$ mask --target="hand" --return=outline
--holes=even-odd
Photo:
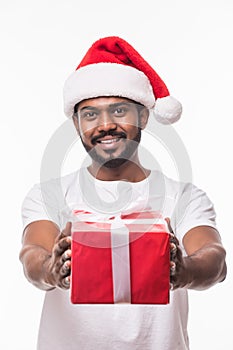
[[[62,289],[69,289],[70,285],[71,261],[71,222],[68,222],[65,228],[58,236],[55,241],[51,256],[50,255],[43,265],[46,275],[45,279],[47,283],[54,287],[58,287]]]
[[[170,220],[169,218],[165,218],[166,221],[170,232],[170,286],[171,290],[173,290],[184,287],[186,283],[183,278],[185,270],[185,261],[182,252],[181,248],[179,246],[179,241],[175,235],[174,234],[170,224]]]

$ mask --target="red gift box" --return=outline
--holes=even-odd
[[[96,215],[85,212],[76,211],[77,221],[74,221],[72,226],[71,293],[71,302],[75,304],[78,303],[121,303],[144,304],[169,304],[170,272],[170,257],[169,234],[164,220],[159,219],[155,213],[138,213],[122,216],[118,218],[99,219]]]

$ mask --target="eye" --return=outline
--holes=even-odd
[[[86,111],[82,113],[81,114],[81,118],[87,121],[91,121],[96,119],[97,117],[97,113],[94,111]]]
[[[114,109],[113,108],[112,113],[113,115],[119,117],[123,117],[127,112],[127,108],[125,107],[118,107]]]

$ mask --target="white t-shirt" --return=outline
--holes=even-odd
[[[185,350],[189,349],[189,344],[187,330],[188,308],[188,298],[186,288],[170,292],[170,303],[166,305],[141,305],[121,304],[105,305],[91,304],[73,305],[70,301],[70,291],[55,289],[46,293],[41,319],[38,341],[38,350],[76,350],[81,349],[94,350]],[[86,169],[81,169],[76,172],[58,179],[35,185],[29,192],[24,201],[22,209],[23,225],[24,229],[31,222],[39,220],[49,220],[54,222],[62,229],[70,218],[70,209],[75,208],[111,215],[118,213],[128,213],[143,210],[151,210],[159,212],[163,217],[170,217],[173,230],[179,240],[183,250],[182,240],[184,236],[191,228],[202,225],[216,227],[214,207],[204,192],[191,184],[180,183],[168,178],[158,171],[152,171],[148,178],[140,182],[134,183],[123,181],[102,181],[94,179]]]

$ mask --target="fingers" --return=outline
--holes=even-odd
[[[60,259],[60,268],[58,273],[59,275],[59,279],[58,286],[63,289],[67,289],[70,287],[70,283],[71,265],[71,251],[72,250],[68,249],[62,255]]]
[[[169,236],[170,246],[170,290],[175,290],[184,286],[184,260],[182,250],[179,241],[175,235],[172,229],[169,218],[165,218],[169,230],[170,238]]]
[[[170,243],[173,243],[177,246],[179,246],[179,241],[175,235],[174,233],[170,233]]]
[[[62,288],[65,289],[69,289],[70,287],[70,276],[65,277],[62,281]]]
[[[69,260],[65,262],[64,262],[60,269],[60,275],[63,277],[69,276],[71,271],[71,261]]]
[[[60,275],[62,278],[61,282],[62,286],[62,288],[68,289],[70,286],[70,282],[71,264],[71,249],[67,249],[61,256],[61,258],[60,263],[61,261]]]
[[[170,236],[170,260],[172,264],[173,262],[172,267],[173,267],[171,271],[171,275],[174,275],[176,270],[176,269],[174,266],[174,264],[179,264],[179,263],[182,259],[182,251],[179,245],[179,241],[174,234],[171,233]]]
[[[176,273],[176,262],[174,261],[177,261],[177,248],[176,244],[172,242],[171,244],[170,242],[170,276],[174,276]]]
[[[183,285],[181,284],[182,280],[181,273],[183,265],[183,256],[182,251],[179,245],[179,242],[176,237],[171,237],[170,242],[170,290],[176,290],[176,289],[181,287]]]
[[[53,281],[53,285],[60,288],[64,289],[68,289],[70,286],[71,262],[71,222],[68,222],[65,227],[63,231],[58,235],[53,248],[49,266],[48,267],[48,273]]]
[[[170,243],[170,289],[172,290],[174,289],[174,285],[176,278],[177,273],[178,271],[179,263],[182,258],[182,252],[179,246],[179,241],[175,235],[172,229],[169,218],[165,218],[165,220],[167,223],[168,228],[170,233],[170,239],[169,237]]]
[[[174,261],[170,261],[170,276],[174,276],[176,273],[176,263]]]
[[[54,252],[56,256],[59,256],[63,254],[66,250],[70,249],[71,245],[71,238],[69,235],[68,237],[62,238],[55,244],[54,248]]]
[[[60,279],[58,283],[57,282],[57,287],[61,289],[69,289],[70,287],[70,276],[66,276],[66,277]]]
[[[182,251],[178,244],[174,243],[175,242],[170,242],[170,261],[176,263],[174,264],[178,264],[182,261],[183,257]]]
[[[54,262],[54,272],[56,276],[57,284],[58,287],[62,289],[68,289],[70,286],[71,263],[71,239],[70,235],[60,239],[55,245],[53,250]]]
[[[63,277],[70,275],[71,267],[71,250],[69,249],[62,254],[60,264],[61,262],[60,275]]]
[[[177,251],[177,247],[175,243],[173,241],[172,243],[170,239],[170,249],[171,255],[175,256]]]
[[[71,249],[68,249],[62,254],[61,259],[62,263],[66,262],[66,261],[71,259]]]

